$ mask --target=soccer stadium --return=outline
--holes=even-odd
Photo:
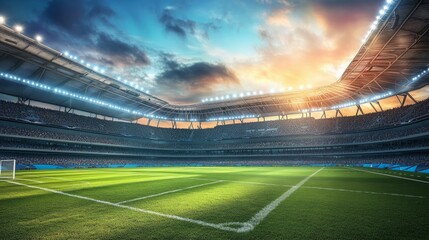
[[[138,1],[0,0],[0,239],[330,239],[429,239],[429,0],[396,0],[330,1],[266,0],[208,1],[176,0]]]

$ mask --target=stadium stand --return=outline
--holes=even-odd
[[[132,123],[110,121],[9,102],[0,101],[0,158],[15,158],[22,169],[30,169],[35,165],[51,165],[63,167],[90,167],[116,165],[145,166],[154,165],[283,165],[324,164],[338,164],[342,165],[375,163],[402,164],[426,166],[428,161],[427,157],[429,138],[429,99],[416,104],[386,111],[359,116],[324,119],[306,118],[226,125],[208,129],[179,129],[159,128]]]

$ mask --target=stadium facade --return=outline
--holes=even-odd
[[[346,164],[370,164],[380,167],[407,169],[411,171],[428,171],[426,155],[429,150],[429,106],[428,101],[417,102],[409,92],[426,86],[429,81],[429,24],[427,20],[429,13],[429,1],[410,0],[406,1],[390,1],[375,20],[356,55],[337,83],[315,89],[262,95],[250,92],[243,97],[224,96],[220,99],[208,99],[192,105],[176,105],[152,95],[142,89],[137,89],[82,62],[69,53],[54,50],[6,25],[0,25],[0,69],[1,93],[16,97],[17,103],[1,102],[1,156],[5,158],[16,158],[23,168],[32,168],[36,165],[73,166],[168,164],[181,163],[212,165],[233,164],[256,165]],[[73,115],[73,109],[131,122],[141,118],[157,122],[166,121],[171,123],[172,128],[161,128]],[[402,108],[385,111],[380,101],[388,97],[396,97]],[[60,112],[30,106],[32,100],[59,106]],[[199,129],[204,122],[215,122],[221,125],[211,129]],[[351,117],[343,117],[343,108],[354,108],[355,114]],[[376,113],[364,114],[362,104],[369,104]],[[189,129],[177,129],[177,122],[187,122]],[[337,118],[326,119],[327,112],[334,112]],[[294,114],[301,114],[301,119],[287,119]],[[246,119],[258,119],[257,123],[243,123]],[[314,113],[320,113],[323,119],[314,119]],[[416,104],[405,106],[407,98]],[[225,121],[231,121],[241,124],[225,125]],[[277,121],[264,121],[270,117],[276,117]]]

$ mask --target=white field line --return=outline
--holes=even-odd
[[[63,181],[70,182],[78,182],[75,184],[91,184],[87,181],[76,181],[74,180],[61,177],[55,177],[39,175],[22,175],[25,177],[34,177],[38,179],[51,179]]]
[[[246,222],[232,222],[220,224],[209,223],[204,221],[187,218],[182,217],[174,215],[166,214],[149,210],[122,205],[105,201],[77,195],[64,192],[56,190],[45,188],[37,186],[29,185],[22,183],[10,181],[5,181],[9,183],[26,187],[54,193],[62,195],[98,203],[116,207],[130,210],[154,215],[167,218],[172,219],[183,221],[217,229],[226,231],[237,232],[237,233],[244,232],[248,232],[254,229],[257,224],[258,224],[273,210],[283,201],[287,198],[313,176],[322,170],[322,168],[317,171],[300,182],[287,191],[278,198],[269,204],[256,214],[250,220]],[[229,181],[227,180],[218,180],[221,181]],[[286,185],[277,185],[280,186],[288,186]],[[248,184],[250,182],[242,182]],[[214,179],[206,179],[209,180],[216,180]],[[355,191],[353,190],[346,190],[349,191]],[[238,180],[233,182],[239,182]],[[313,186],[308,188],[314,188]],[[268,184],[271,185],[276,185],[274,184]]]
[[[205,186],[223,182],[222,180],[218,180],[218,181],[206,183],[204,184],[195,185],[179,189],[172,190],[156,194],[145,196],[128,200],[122,201],[115,204],[122,204],[137,201],[150,198],[156,197],[172,193],[174,193],[182,191],[191,189]]]
[[[279,204],[289,197],[297,190],[303,185],[311,178],[324,169],[325,168],[320,168],[320,169],[310,175],[288,190],[279,197],[270,203],[257,213],[248,221],[243,223],[242,227],[238,228],[237,231],[240,232],[247,232],[252,230],[261,222],[275,209],[279,206]],[[227,224],[223,224],[225,225],[228,226],[228,222]],[[232,223],[235,224],[237,223]]]
[[[45,182],[37,180],[28,179],[20,178],[15,178],[15,180],[28,181],[38,183],[45,183]]]
[[[38,183],[43,183],[45,182],[35,180],[27,179],[19,178],[15,178],[15,180],[26,181],[28,181]],[[10,180],[12,178],[5,178],[7,177],[1,178],[0,176],[0,180],[3,181],[5,181],[6,182]]]
[[[358,171],[374,174],[385,176],[396,178],[403,179],[411,181],[419,182],[429,184],[429,182],[427,181],[426,181],[415,179],[404,177],[398,176],[387,174],[381,173],[365,170],[353,168],[348,168],[350,169],[354,169],[352,170]]]
[[[293,187],[293,185],[283,185],[279,184],[265,183],[258,182],[244,181],[226,180],[221,179],[217,179],[199,178],[188,178],[186,179],[202,180],[206,181],[209,180],[216,181],[214,180],[219,180],[227,182],[240,183],[247,184],[258,185],[275,186]]]
[[[311,189],[325,190],[334,191],[350,192],[357,193],[367,194],[382,195],[386,195],[402,197],[419,198],[425,198],[427,197],[416,195],[412,195],[396,193],[379,192],[375,192],[358,190],[343,189],[337,188],[317,187],[309,186],[302,186],[302,188]],[[277,184],[265,183],[246,181],[223,180],[219,179],[196,178],[189,178],[187,179],[204,180],[211,180],[215,181],[216,180],[220,180],[226,182],[240,183],[244,184],[257,185],[277,186],[286,187],[293,187],[293,185],[287,185]]]
[[[105,201],[82,196],[68,193],[56,190],[41,187],[37,186],[29,185],[22,183],[10,181],[5,181],[12,184],[13,184],[27,187],[44,191],[58,194],[70,197],[94,202],[107,205],[139,212],[155,215],[162,217],[183,221],[200,225],[214,228],[226,231],[238,232],[237,229],[219,224],[210,223],[199,220],[189,219],[191,218],[186,218],[174,215],[166,214],[149,210],[123,205],[118,204]]]
[[[301,188],[314,189],[322,190],[337,191],[347,192],[358,193],[370,194],[379,195],[386,195],[403,197],[416,198],[425,199],[423,198],[427,198],[423,196],[413,195],[404,194],[392,193],[379,192],[363,191],[357,190],[341,189],[335,188],[317,187],[305,186]]]
[[[322,170],[322,168],[310,175],[287,191],[278,198],[269,204],[256,214],[250,220],[246,222],[215,224],[193,219],[186,218],[174,215],[166,214],[149,210],[138,208],[128,206],[95,199],[78,195],[73,194],[51,189],[41,187],[37,186],[29,185],[22,183],[10,181],[5,181],[12,184],[28,187],[71,197],[103,204],[131,210],[144,213],[151,214],[167,218],[172,219],[183,221],[200,225],[215,228],[221,230],[235,232],[239,233],[244,232],[248,232],[254,229],[257,224],[258,224],[272,211],[283,201],[287,198],[313,176]]]
[[[77,182],[83,184],[89,184],[89,182],[85,181],[77,181],[65,178],[59,177],[42,177],[40,178],[51,179],[63,181],[70,182]]]

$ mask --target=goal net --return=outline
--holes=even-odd
[[[10,179],[15,179],[15,174],[16,166],[15,168],[16,162],[16,160],[0,160],[0,179],[5,179],[3,178]]]

